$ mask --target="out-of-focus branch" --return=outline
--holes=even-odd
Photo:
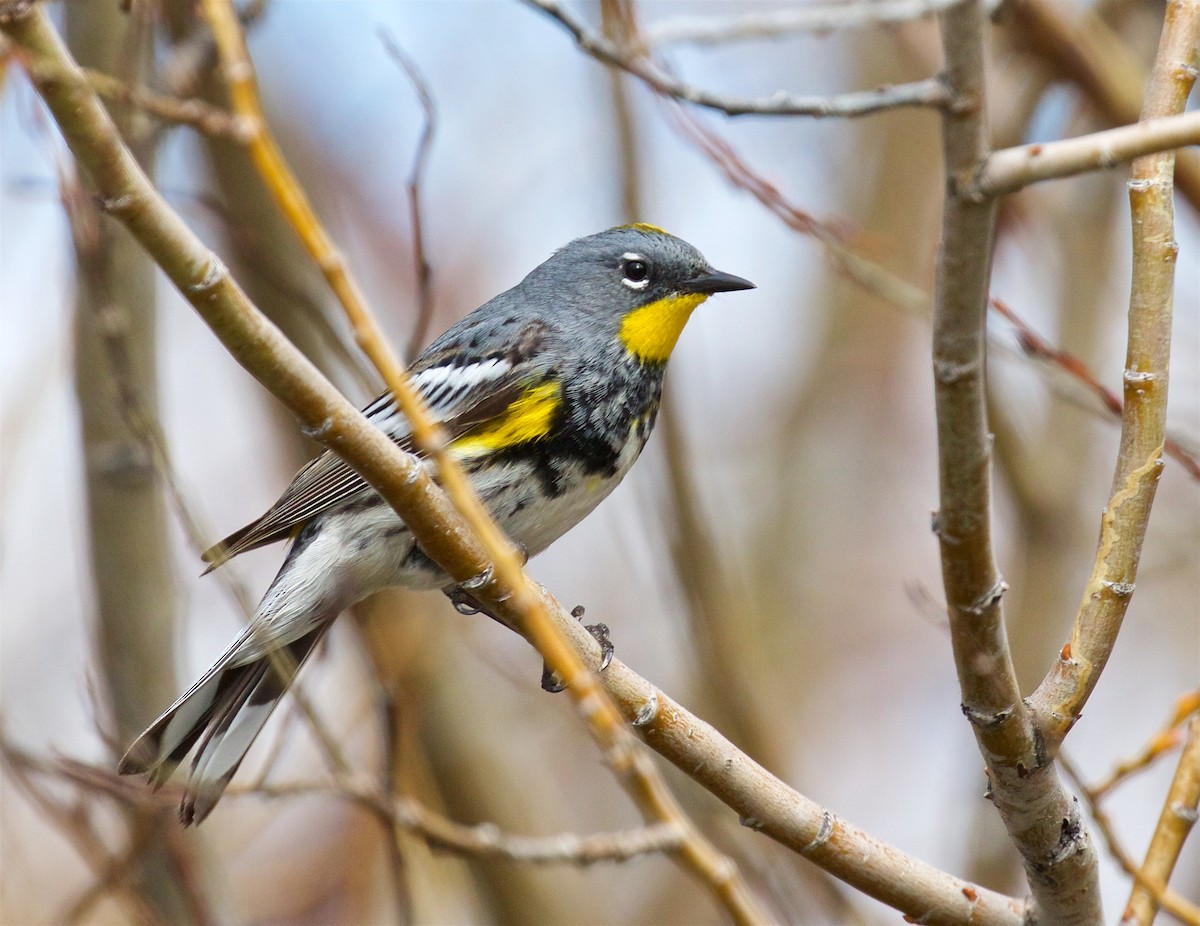
[[[140,109],[166,122],[191,126],[201,133],[218,137],[227,137],[239,142],[247,141],[249,134],[247,124],[230,113],[195,98],[181,99],[158,93],[141,86],[129,83],[95,69],[85,69],[88,79],[99,95],[107,99]]]
[[[1174,705],[1171,716],[1166,724],[1148,739],[1147,743],[1133,756],[1122,761],[1103,779],[1091,787],[1092,793],[1098,798],[1104,796],[1129,777],[1148,766],[1182,742],[1183,734],[1180,727],[1190,716],[1200,711],[1200,688],[1182,695]]]
[[[623,862],[648,854],[673,853],[680,848],[684,834],[671,824],[657,824],[630,830],[584,835],[565,833],[540,837],[524,836],[506,832],[490,823],[469,826],[454,821],[407,797],[388,798],[374,791],[339,782],[334,785],[323,783],[314,787],[303,784],[261,788],[247,793],[268,797],[287,797],[305,794],[328,793],[371,805],[397,827],[417,835],[433,849],[466,856],[503,858],[510,861],[537,864],[569,864],[586,866],[601,862]]]
[[[990,306],[1015,327],[1021,349],[1027,355],[1055,365],[1097,397],[1105,409],[1119,420],[1123,411],[1123,403],[1120,397],[1100,381],[1088,366],[1079,357],[1053,346],[1038,334],[1002,300],[991,296]],[[1165,441],[1165,452],[1177,460],[1194,480],[1200,481],[1200,461],[1179,439],[1168,436]]]
[[[108,211],[127,226],[234,356],[295,413],[303,427],[345,458],[400,512],[427,553],[461,583],[488,573],[490,563],[482,547],[422,467],[361,416],[255,309],[218,261],[163,202],[122,145],[105,111],[66,52],[40,6],[0,2],[0,30],[25,49],[27,71],[81,164],[92,174]],[[1018,926],[1024,920],[1022,903],[971,884],[917,860],[836,817],[775,778],[713,729],[615,659],[603,677],[606,688],[649,745],[735,810],[741,819],[866,893],[930,924],[954,924],[969,920],[978,926]],[[540,586],[527,585],[521,594],[532,596],[552,617],[577,651],[587,653],[592,665],[599,661],[599,648],[589,634]],[[492,579],[473,590],[508,621],[519,622],[511,592]]]
[[[1147,78],[1143,65],[1092,9],[1083,4],[1070,7],[1077,14],[1073,20],[1064,5],[1048,0],[1013,0],[1010,5],[1012,21],[1029,47],[1052,64],[1059,73],[1079,87],[1109,123],[1118,126],[1130,124],[1141,118],[1142,100]],[[1200,210],[1200,156],[1196,151],[1182,150],[1177,155],[1175,165],[1177,188],[1196,210]]]
[[[1189,724],[1185,743],[1157,825],[1140,872],[1142,876],[1134,887],[1121,922],[1149,926],[1161,902],[1155,891],[1164,893],[1184,842],[1196,822],[1200,797],[1200,715],[1195,715]]]
[[[1053,755],[1081,712],[1111,653],[1134,590],[1145,533],[1163,462],[1175,265],[1178,247],[1174,239],[1173,204],[1173,153],[1163,152],[1135,160],[1129,190],[1133,236],[1133,260],[1121,439],[1110,499],[1104,511],[1093,571],[1086,585],[1065,658],[1059,659],[1030,699],[1049,755]],[[1148,120],[1181,112],[1196,76],[1197,43],[1200,38],[1200,0],[1171,0],[1166,7],[1166,20],[1143,115]]]
[[[1061,924],[1093,924],[1100,918],[1097,858],[1075,802],[1041,754],[1035,729],[1017,684],[1001,604],[1006,585],[995,564],[991,532],[991,440],[986,417],[986,315],[996,207],[994,199],[979,204],[965,199],[950,180],[984,160],[989,153],[983,56],[985,15],[982,3],[975,1],[940,15],[947,85],[964,106],[943,114],[944,160],[948,179],[938,260],[933,327],[933,365],[937,419],[940,505],[935,519],[955,662],[962,694],[962,709],[971,724],[988,770],[991,797],[1022,857],[1034,900],[1033,918]]]
[[[626,50],[587,26],[554,0],[524,0],[559,23],[571,34],[579,48],[602,63],[618,67],[643,81],[658,93],[685,102],[723,112],[728,115],[755,115],[826,117],[854,117],[902,107],[944,108],[952,102],[944,86],[938,78],[831,96],[799,96],[780,91],[765,98],[745,98],[716,94],[677,79],[660,68],[639,49]]]
[[[437,109],[428,83],[416,65],[387,31],[381,30],[380,36],[386,50],[392,59],[408,78],[420,103],[423,119],[407,184],[410,218],[413,240],[412,244],[418,288],[418,310],[405,352],[406,362],[411,362],[417,355],[427,337],[434,310],[431,266],[426,255],[423,212],[421,204],[422,183],[437,124]]]
[[[79,412],[91,583],[94,591],[91,627],[99,690],[110,713],[111,729],[121,741],[133,737],[153,716],[154,704],[171,701],[176,691],[173,660],[176,603],[164,496],[140,433],[122,412],[126,398],[136,399],[148,423],[157,419],[158,399],[155,267],[136,240],[121,228],[103,224],[91,196],[77,187],[72,164],[62,170],[75,188],[77,208],[69,216],[77,271],[74,324],[74,382]],[[108,892],[120,880],[142,894],[158,919],[185,924],[206,922],[211,916],[204,893],[194,890],[195,849],[165,837],[173,822],[168,814],[133,812],[125,818],[131,850],[123,865],[105,865],[98,896]],[[132,84],[152,70],[151,21],[147,5],[139,3],[126,13],[101,5],[74,6],[63,13],[66,36],[82,60],[125,75]],[[137,138],[146,119],[140,109],[117,114],[124,137]],[[153,171],[155,145],[130,142],[147,171]]]
[[[648,25],[642,33],[648,48],[679,43],[712,45],[767,38],[776,38],[798,33],[816,33],[824,36],[840,30],[895,25],[929,17],[964,0],[857,0],[853,2],[812,3],[794,7],[767,8],[725,19],[709,17],[679,17]]]
[[[353,326],[357,342],[375,366],[411,424],[414,442],[434,460],[442,485],[484,549],[484,567],[467,575],[450,573],[486,605],[503,601],[505,606],[497,612],[528,638],[566,684],[586,725],[611,768],[648,821],[677,826],[684,837],[675,856],[705,882],[737,922],[765,922],[765,918],[731,861],[721,855],[686,817],[655,768],[637,744],[620,713],[582,657],[557,628],[544,601],[534,593],[516,549],[495,524],[455,460],[447,453],[445,437],[421,401],[344,263],[268,131],[258,99],[255,77],[232,3],[227,0],[206,0],[205,5],[236,113],[252,121],[255,130],[250,142],[251,154],[266,183],[329,280]],[[414,528],[414,534],[439,565],[442,561],[425,545],[423,536]]]
[[[976,199],[1010,193],[1034,183],[1076,175],[1084,172],[1111,168],[1121,163],[1147,154],[1200,144],[1200,111],[1151,120],[1066,140],[1027,145],[993,152],[963,188],[963,196]]]
[[[1200,926],[1200,908],[1185,898],[1159,885],[1148,882],[1139,867],[1118,839],[1114,826],[1102,806],[1096,789],[1088,786],[1065,754],[1060,753],[1058,760],[1065,774],[1081,795],[1111,857],[1134,882],[1149,893],[1157,904],[1188,926]]]

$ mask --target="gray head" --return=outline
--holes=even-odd
[[[652,225],[637,224],[617,227],[570,242],[528,275],[520,287],[528,297],[547,301],[549,305],[567,306],[612,322],[629,351],[645,361],[660,362],[666,361],[693,309],[714,293],[755,288],[753,284],[742,278],[714,270],[694,246]]]

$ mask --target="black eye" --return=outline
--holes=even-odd
[[[641,260],[635,259],[626,259],[622,264],[622,269],[626,280],[633,283],[640,283],[645,281],[649,278],[650,272],[647,263]]]

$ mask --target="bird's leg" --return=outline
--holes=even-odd
[[[601,649],[601,659],[598,669],[602,673],[611,663],[615,650],[609,635],[609,629],[606,624],[599,623],[590,625],[585,625],[585,629],[595,638]],[[566,685],[549,666],[544,665],[541,684],[544,690],[551,693],[558,693],[565,689]],[[571,614],[576,620],[582,620],[585,612],[584,606],[579,605],[572,609]]]

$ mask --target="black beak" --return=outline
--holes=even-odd
[[[685,283],[681,288],[684,293],[698,293],[711,294],[757,288],[755,284],[743,278],[723,272],[708,269]]]

